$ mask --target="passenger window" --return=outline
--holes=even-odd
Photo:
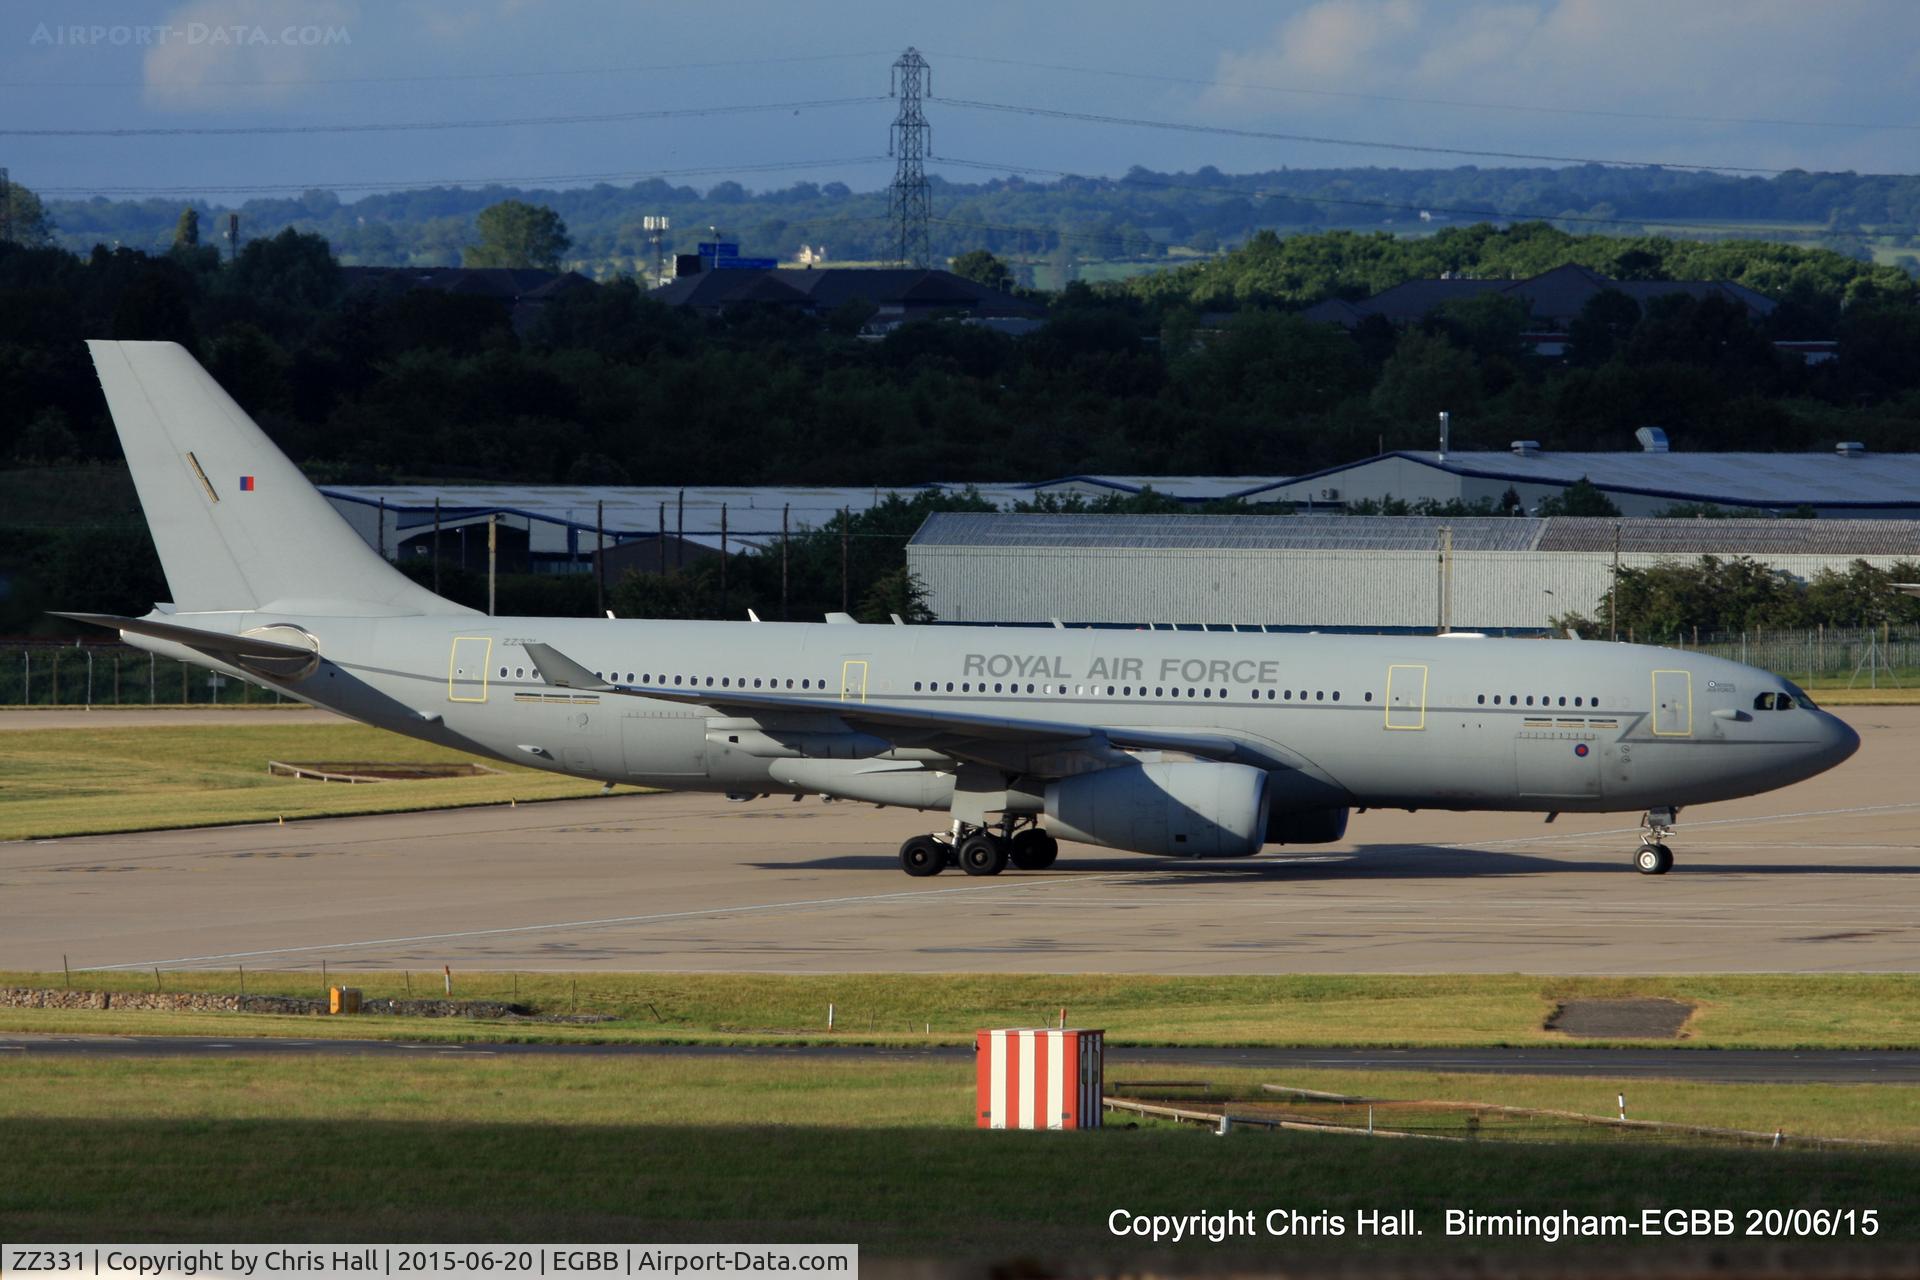
[[[1576,696],[1573,701],[1573,705],[1576,707],[1582,706],[1582,697]]]
[[[1526,697],[1525,703],[1528,707],[1534,705],[1534,697],[1530,695]]]
[[[1372,699],[1372,695],[1369,690],[1365,695],[1365,701],[1370,703]]]
[[[1340,700],[1340,695],[1339,691],[1334,691],[1332,695],[1332,701],[1337,702]]]
[[[1564,708],[1567,704],[1567,699],[1564,695],[1558,698],[1558,705]]]
[[[1480,705],[1485,705],[1487,700],[1486,695],[1482,694],[1477,696],[1477,703]]]

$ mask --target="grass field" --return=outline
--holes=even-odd
[[[13,1243],[56,1240],[856,1240],[869,1255],[970,1259],[1152,1256],[1151,1248],[1115,1242],[1105,1226],[1111,1210],[1184,1213],[1205,1210],[1415,1208],[1426,1241],[1266,1240],[1188,1243],[1160,1256],[1190,1266],[1235,1260],[1276,1264],[1293,1252],[1349,1256],[1413,1247],[1484,1255],[1485,1246],[1438,1239],[1441,1209],[1627,1212],[1664,1205],[1823,1206],[1878,1209],[1877,1251],[1910,1247],[1920,1235],[1920,1159],[1910,1151],[1837,1154],[1651,1146],[1602,1140],[1561,1145],[1368,1141],[1357,1137],[1242,1132],[1228,1138],[1155,1124],[1084,1134],[982,1133],[972,1129],[972,1071],[964,1064],[761,1061],[120,1060],[113,1061],[0,1061],[0,1124],[10,1175],[0,1189],[0,1234]],[[1729,1122],[1814,1108],[1910,1133],[1917,1130],[1912,1089],[1660,1088],[1636,1085],[1636,1108]],[[1488,1101],[1535,1100],[1591,1108],[1580,1082],[1551,1080],[1406,1081],[1340,1074],[1287,1081],[1356,1090],[1461,1087]],[[1644,1241],[1620,1249],[1672,1251],[1669,1241]]]
[[[28,730],[0,734],[0,840],[425,809],[597,795],[601,784],[493,762],[501,774],[452,779],[347,785],[268,776],[267,761],[333,761],[460,762],[469,756],[365,726],[317,723],[312,725],[165,726],[80,730]]]
[[[456,997],[516,1000],[543,1012],[599,1014],[615,1020],[591,1025],[398,1018],[371,1015],[343,1018],[167,1012],[0,1009],[0,1030],[156,1034],[269,1035],[471,1040],[571,1040],[759,1043],[785,1041],[909,1044],[968,1042],[978,1026],[1051,1025],[1064,1006],[1071,1024],[1104,1028],[1116,1041],[1138,1044],[1461,1047],[1595,1044],[1541,1029],[1557,1002],[1574,997],[1665,996],[1696,1004],[1681,1041],[1638,1042],[1700,1048],[1920,1048],[1920,975],[1746,975],[1612,978],[1429,975],[1152,977],[1092,975],[826,975],[463,973],[456,975]],[[245,973],[245,989],[254,994],[322,995],[318,968],[298,973]],[[165,972],[158,981],[168,991],[236,992],[241,975],[230,971]],[[359,986],[370,999],[408,995],[406,974],[329,970],[330,981]],[[152,991],[156,980],[149,972],[82,972],[72,979],[77,990]],[[0,973],[0,986],[62,987],[62,974]],[[439,975],[414,974],[413,995],[431,994]],[[836,1006],[835,1031],[825,1028],[828,1002]]]

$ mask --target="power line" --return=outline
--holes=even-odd
[[[580,184],[722,174],[766,172],[872,164],[888,161],[886,155],[810,160],[787,160],[771,162],[670,169],[475,178],[447,178],[413,181],[367,181],[153,187],[36,187],[39,194],[51,196],[135,195],[172,196],[290,192],[317,190],[343,191],[422,190],[443,187],[526,186],[537,184]]]
[[[889,100],[884,95],[860,97],[746,105],[680,108],[581,115],[352,124],[330,124],[133,128],[55,128],[47,129],[0,127],[0,136],[25,137],[127,137],[274,135],[332,133],[363,133],[605,123],[800,110],[870,104]]]
[[[1716,223],[1652,216],[1633,218],[1537,211],[1505,211],[1489,208],[1470,208],[1427,203],[1414,203],[1309,195],[1265,188],[1221,186],[1132,176],[1114,179],[1049,168],[968,160],[942,156],[938,163],[986,171],[1105,182],[1117,187],[1144,186],[1180,191],[1198,191],[1242,197],[1293,201],[1307,204],[1352,207],[1392,212],[1445,214],[1450,217],[1491,219],[1510,222],[1547,221],[1643,228],[1650,223],[1682,225],[1693,229],[1739,233],[1756,230],[1753,224]]]
[[[1500,103],[1455,99],[1435,99],[1281,86],[1059,64],[936,51],[935,56],[1054,72],[1065,72],[1213,88],[1225,88],[1356,101],[1371,101],[1404,105],[1435,106],[1535,115],[1546,114],[1655,121],[1835,129],[1920,131],[1920,124],[1895,122],[1827,121],[1622,111],[1594,108],[1559,107],[1537,103]]]
[[[286,86],[447,82],[647,73],[859,59],[884,56],[885,51],[866,51],[854,53],[828,54],[701,62],[539,70],[413,75],[202,80],[190,83],[150,83],[142,79],[82,81],[60,80],[30,80],[0,81],[0,88],[88,88],[135,87],[150,91],[184,91],[215,87],[279,87]]]
[[[1778,175],[1789,170],[1761,167],[1594,158],[1353,139],[1121,117],[1030,106],[941,97],[939,101],[948,106],[1021,115],[1180,132],[1371,149],[1555,163]]]

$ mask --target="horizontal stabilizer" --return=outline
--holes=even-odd
[[[226,660],[265,659],[306,661],[314,657],[315,649],[254,637],[202,630],[171,623],[106,614],[54,612],[54,616],[179,644]]]

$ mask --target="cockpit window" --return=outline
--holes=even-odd
[[[1758,694],[1753,702],[1756,711],[1793,710],[1797,704],[1793,694],[1769,691]]]
[[[1780,710],[1790,710],[1795,708],[1795,701],[1792,695],[1785,693],[1780,693],[1776,703],[1776,708]]]
[[[1782,693],[1777,704],[1784,709],[1795,707],[1817,710],[1817,704],[1803,689],[1790,681],[1783,681],[1789,693]]]
[[[1775,709],[1776,701],[1776,695],[1773,691],[1759,693],[1754,700],[1754,710],[1770,711]]]

